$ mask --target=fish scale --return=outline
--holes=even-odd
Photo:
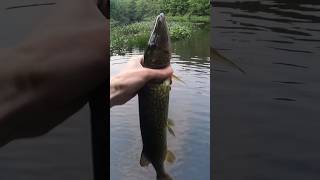
[[[153,81],[149,82],[138,92],[139,100],[139,106],[140,126],[143,145],[143,149],[141,155],[140,166],[147,166],[150,162],[156,171],[158,180],[173,180],[166,172],[164,166],[164,162],[168,156],[174,156],[171,152],[167,150],[167,139],[168,117],[169,95],[171,88],[171,79],[169,78],[162,81]],[[170,64],[171,54],[170,39],[164,14],[162,13],[157,16],[154,27],[149,40],[147,49],[145,50],[143,66],[147,68],[157,69],[166,67]]]

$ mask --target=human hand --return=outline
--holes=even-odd
[[[137,94],[138,90],[142,88],[148,81],[156,79],[159,80],[163,80],[170,77],[173,73],[171,66],[169,66],[163,69],[154,69],[144,68],[141,64],[143,61],[143,56],[139,56],[133,58],[129,61],[124,69],[110,80],[110,107],[116,105],[120,105],[125,103],[131,99]]]

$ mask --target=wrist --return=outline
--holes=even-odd
[[[118,91],[113,80],[110,80],[110,108],[116,105],[116,98],[118,94]]]

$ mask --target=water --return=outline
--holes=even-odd
[[[211,45],[247,71],[245,75],[229,67],[219,64],[213,64],[213,103],[214,107],[212,127],[214,146],[214,178],[227,180],[280,179],[320,179],[320,173],[319,116],[320,108],[319,103],[320,77],[319,73],[320,63],[319,59],[320,51],[320,3],[315,1],[296,1],[277,0],[255,1],[240,1],[229,0],[225,1],[216,1],[212,13],[212,28]]]
[[[195,32],[190,40],[185,40],[177,42],[173,44],[173,52],[172,65],[176,74],[186,83],[184,84],[174,80],[170,96],[169,117],[175,121],[175,125],[174,129],[176,138],[168,134],[168,148],[174,152],[177,160],[173,165],[167,164],[165,165],[171,175],[176,179],[193,180],[197,179],[208,180],[210,176],[210,109],[210,65],[208,44],[209,30]],[[155,179],[156,174],[152,166],[146,168],[140,167],[139,163],[142,147],[142,143],[139,125],[138,105],[137,96],[128,103],[122,106],[112,108],[110,117],[111,121],[111,135],[110,166],[111,174],[110,179],[119,180],[123,180],[127,179],[134,180],[146,180]],[[110,66],[112,76],[118,72],[132,56],[143,54],[143,51],[137,49],[127,53],[125,56],[115,56],[111,57]]]

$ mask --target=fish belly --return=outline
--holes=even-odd
[[[144,86],[139,92],[139,106],[140,126],[143,144],[143,152],[151,163],[154,165],[159,163],[163,163],[165,159],[166,154],[167,150],[166,130],[167,126],[168,112],[170,86],[169,80],[165,80],[164,82],[160,83],[149,83]]]

